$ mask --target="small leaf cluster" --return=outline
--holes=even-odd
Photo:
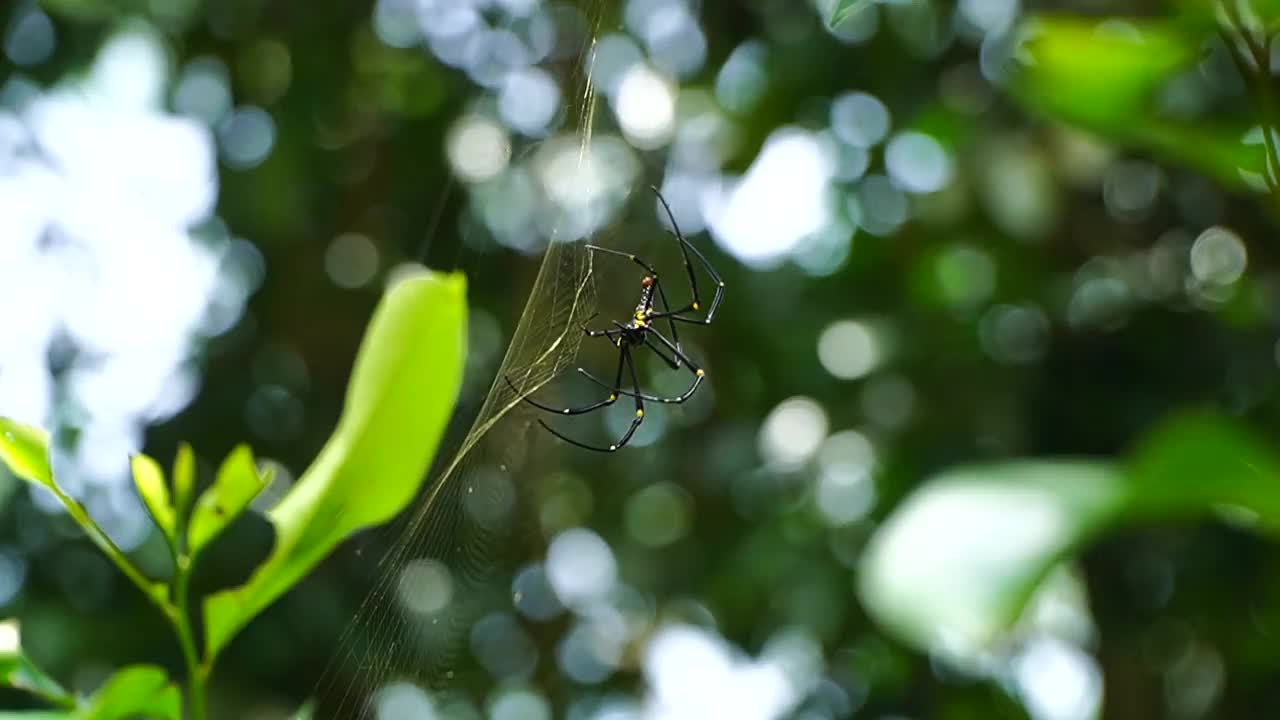
[[[204,687],[220,653],[249,622],[294,585],[346,538],[359,530],[385,522],[405,508],[421,486],[453,410],[461,385],[466,346],[465,278],[425,272],[398,281],[385,295],[372,319],[356,358],[343,413],[334,432],[310,467],[266,515],[275,534],[273,550],[244,584],[209,595],[198,606],[190,596],[191,576],[201,554],[242,515],[272,482],[274,470],[259,468],[248,445],[238,446],[223,460],[210,484],[198,493],[196,452],[187,444],[180,445],[169,478],[157,460],[142,454],[132,456],[131,467],[136,489],[174,559],[172,577],[159,581],[147,577],[94,521],[82,504],[57,484],[49,458],[49,436],[40,428],[0,417],[0,460],[13,474],[53,494],[90,539],[171,623],[186,661],[188,718],[204,718]],[[147,665],[122,668],[93,695],[83,698],[67,691],[22,653],[17,623],[0,625],[0,685],[26,690],[57,708],[0,718],[100,720],[135,717],[177,720],[182,717],[183,697],[162,668]],[[204,635],[198,640],[196,627],[203,625]]]

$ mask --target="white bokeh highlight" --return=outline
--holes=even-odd
[[[791,252],[807,237],[827,227],[831,220],[831,209],[827,200],[827,192],[835,171],[835,163],[825,144],[814,133],[785,127],[775,133],[767,140],[743,179],[714,189],[703,208],[713,234],[719,244],[747,264],[758,267],[768,267],[776,264]]]
[[[748,657],[717,635],[702,628],[686,625],[671,625],[658,629],[644,650],[643,669],[648,691],[643,701],[640,720],[704,720],[708,718],[733,718],[737,720],[777,720],[787,715],[803,698],[807,688],[800,687],[790,671],[795,663],[787,649],[758,659]]]
[[[602,597],[612,589],[617,578],[617,564],[610,546],[597,534],[587,529],[578,528],[563,532],[553,540],[548,550],[546,564],[547,579],[562,604],[571,607],[580,607]]]
[[[36,95],[20,107],[0,107],[0,305],[11,309],[0,344],[0,413],[53,429],[71,424],[81,429],[78,443],[60,469],[70,489],[98,486],[107,494],[89,504],[106,515],[98,519],[126,548],[137,544],[149,529],[136,505],[125,500],[128,455],[141,450],[144,428],[183,409],[200,385],[194,355],[202,338],[224,331],[240,315],[251,288],[242,280],[231,239],[222,231],[195,238],[191,229],[211,222],[218,189],[214,138],[205,123],[167,113],[162,107],[169,76],[162,41],[144,29],[132,29],[109,40],[85,74]],[[69,362],[55,380],[47,361],[53,348]]]

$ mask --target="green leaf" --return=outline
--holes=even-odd
[[[831,12],[828,18],[828,26],[832,28],[836,28],[851,16],[873,5],[878,0],[838,0]]]
[[[444,275],[428,272],[401,281],[387,292],[374,315],[358,353],[343,412],[336,429],[315,461],[268,516],[275,528],[276,542],[271,554],[245,585],[211,595],[205,602],[206,659],[214,658],[239,629],[297,582],[341,541],[360,529],[385,522],[407,506],[423,482],[457,398],[461,383],[466,345],[466,282],[461,274]]]
[[[82,702],[41,670],[21,652],[19,627],[15,620],[0,621],[0,687],[6,686],[29,692],[62,709],[52,711],[0,712],[0,720],[15,719],[31,720],[57,718],[61,720],[135,720],[140,717],[152,720],[181,720],[182,699],[179,689],[169,681],[164,670],[158,667],[141,665],[127,667],[118,671],[88,700]]]
[[[22,652],[21,648],[19,623],[15,620],[11,619],[0,622],[0,687],[9,687],[21,690],[37,696],[54,705],[73,709],[76,705],[76,698],[42,670]]]
[[[48,459],[48,434],[41,428],[0,417],[0,458],[12,473],[21,478],[44,486],[52,490],[56,488]]]
[[[149,720],[181,720],[182,701],[181,692],[168,678],[164,670],[158,667],[146,665],[136,665],[123,668],[115,673],[80,710],[71,716],[77,720],[136,720],[143,717]]]
[[[1250,516],[1261,529],[1273,532],[1280,528],[1280,460],[1270,445],[1234,421],[1217,415],[1204,414],[1178,417],[1159,427],[1142,442],[1132,455],[1128,471],[1134,484],[1132,512],[1137,516],[1163,520],[1203,516],[1206,511],[1223,511],[1236,520]]]
[[[165,536],[171,547],[176,548],[176,517],[162,468],[154,459],[142,454],[131,457],[131,466],[136,489],[154,520]]]
[[[875,533],[862,560],[859,591],[864,604],[875,619],[900,638],[922,650],[983,648],[991,645],[1019,616],[1047,573],[1097,535],[1121,525],[1193,519],[1217,514],[1275,534],[1280,527],[1280,459],[1271,448],[1232,420],[1209,414],[1178,417],[1152,431],[1125,463],[1020,461],[956,469],[928,482],[905,500]]]
[[[1121,473],[1109,464],[1078,461],[1021,461],[953,469],[930,481],[900,505],[874,535],[861,562],[858,591],[869,614],[900,638],[924,650],[941,646],[971,648],[988,646],[1021,612],[1023,606],[1054,565],[1106,523],[1119,510],[1125,494]]]
[[[80,502],[65,493],[54,481],[48,459],[48,436],[42,429],[0,417],[0,458],[14,474],[49,489],[66,509],[71,518],[81,527],[91,541],[154,602],[163,607],[167,601],[165,586],[147,579],[94,521]]]
[[[174,463],[173,474],[175,497],[174,507],[176,511],[178,527],[185,529],[188,521],[195,490],[195,459],[194,452],[190,444],[184,442],[179,445]]]
[[[1133,114],[1148,108],[1155,92],[1178,70],[1186,66],[1196,58],[1199,46],[1166,23],[1125,21],[1124,30],[1110,29],[1098,21],[1075,18],[1038,16],[1028,21],[1021,28],[1021,51],[1026,54],[1026,61],[1016,78],[1020,91],[1034,94],[1039,101],[1082,120],[1101,125],[1119,125],[1131,119]]]
[[[192,513],[188,534],[189,553],[193,558],[245,510],[256,496],[267,487],[274,475],[272,469],[259,474],[250,448],[244,444],[234,449],[220,467],[214,483],[198,498]]]
[[[1122,24],[1105,25],[1094,20],[1039,16],[1026,21],[1021,28],[1020,65],[1013,75],[1008,89],[1021,103],[1037,113],[1093,132],[1118,144],[1147,150],[1206,173],[1230,187],[1256,189],[1263,178],[1265,154],[1261,144],[1245,144],[1244,138],[1255,122],[1248,118],[1185,119],[1160,113],[1157,94],[1177,73],[1188,69],[1198,56],[1204,37],[1204,30],[1186,30],[1174,22],[1127,20]]]

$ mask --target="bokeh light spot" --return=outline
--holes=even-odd
[[[679,486],[666,482],[659,482],[637,492],[628,501],[624,510],[624,520],[629,533],[641,544],[650,547],[662,547],[677,541],[687,533],[691,524],[691,497]]]
[[[833,101],[830,113],[831,129],[839,139],[854,146],[866,148],[877,144],[883,140],[889,131],[891,120],[888,108],[875,96],[862,92],[852,92],[840,96]]]
[[[54,25],[47,15],[34,8],[16,13],[4,38],[4,55],[16,66],[34,66],[46,61],[52,54],[56,46],[56,35]]]
[[[1220,226],[1214,226],[1207,229],[1197,237],[1190,251],[1190,265],[1195,278],[1200,282],[1213,285],[1228,285],[1238,280],[1245,271],[1247,264],[1247,251],[1243,241],[1235,232]]]
[[[994,360],[1003,364],[1016,365],[1032,363],[1041,358],[1046,350],[1050,328],[1048,318],[1039,307],[1032,305],[998,305],[987,311],[979,322],[979,338],[984,351]]]
[[[429,614],[438,612],[446,608],[452,600],[453,592],[453,584],[452,577],[447,567],[438,561],[427,559],[419,559],[408,562],[401,571],[397,591],[400,602],[410,611],[419,614]]]
[[[1096,662],[1082,650],[1059,639],[1044,637],[1035,640],[1018,656],[1013,666],[1015,681],[1029,713],[1034,720],[1081,720],[1096,717],[1102,700],[1102,676]]]
[[[828,325],[820,335],[818,343],[818,353],[819,359],[825,369],[836,378],[847,380],[857,379],[866,375],[880,365],[883,354],[882,345],[875,331],[867,324],[854,320],[841,320]]]
[[[815,498],[819,511],[831,525],[844,525],[859,520],[871,510],[876,497],[876,489],[871,475],[875,459],[874,447],[865,436],[855,430],[847,430],[832,435],[824,441],[818,453],[819,475]]]
[[[511,147],[509,135],[500,125],[484,117],[473,115],[460,119],[451,130],[446,141],[448,156],[455,173],[466,182],[481,182],[493,178],[506,169],[511,156]]]
[[[498,111],[504,122],[513,129],[525,135],[538,137],[546,133],[559,108],[560,102],[560,90],[554,79],[545,71],[535,67],[512,70],[503,82],[498,97]]]
[[[816,452],[828,431],[828,417],[823,407],[811,398],[798,396],[783,401],[770,412],[761,427],[759,440],[761,454],[766,460],[785,466],[796,466],[806,461]]]
[[[768,267],[793,250],[803,239],[824,228],[830,222],[831,210],[826,200],[827,189],[835,170],[833,160],[816,135],[794,129],[781,129],[769,137],[744,178],[733,186],[711,194],[706,213],[716,239],[727,249],[747,264]]]
[[[535,670],[538,660],[537,646],[515,617],[506,613],[493,613],[482,618],[471,627],[470,644],[473,654],[497,681],[526,680]]]
[[[265,110],[254,106],[247,106],[235,110],[218,125],[218,134],[223,161],[231,168],[241,170],[254,168],[265,160],[275,143],[276,129],[273,119]]]
[[[615,102],[615,108],[621,127],[630,142],[642,149],[654,149],[666,143],[670,138],[674,128],[675,112],[675,100],[674,89],[665,79],[643,64],[637,64],[625,71],[619,84]]]
[[[405,682],[398,682],[384,686],[377,691],[374,701],[378,720],[439,720],[430,697],[425,691],[415,685]]]
[[[489,714],[490,720],[552,720],[552,711],[549,703],[542,695],[527,689],[516,688],[502,690],[492,701],[489,706]]]
[[[560,615],[564,610],[542,564],[534,564],[523,569],[515,577],[512,584],[512,593],[514,605],[521,614],[533,620],[544,621],[552,619]]]
[[[340,287],[350,289],[362,287],[372,281],[378,270],[380,257],[377,247],[369,237],[356,233],[345,233],[333,239],[326,251],[324,262],[326,272],[333,283]]]
[[[877,424],[890,429],[900,428],[908,422],[915,408],[916,394],[914,387],[907,378],[897,375],[890,375],[871,379],[864,388],[861,397],[861,406],[867,417]]]
[[[601,537],[590,530],[578,528],[563,532],[554,538],[548,550],[546,565],[547,576],[561,602],[568,606],[578,606],[603,596],[613,587],[617,576],[617,565],[611,549]]]
[[[885,164],[890,177],[899,187],[914,193],[931,193],[942,189],[950,180],[954,172],[951,157],[939,142],[931,136],[920,132],[908,131],[896,134],[889,142],[885,151]]]
[[[220,59],[213,57],[201,57],[192,60],[185,66],[173,92],[173,103],[176,110],[185,115],[199,119],[211,126],[218,124],[233,107],[227,68]]]

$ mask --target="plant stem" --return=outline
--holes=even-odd
[[[82,504],[55,486],[50,488],[67,509],[72,518],[80,525],[90,539],[164,614],[172,620],[175,610],[160,591],[160,586],[146,578],[143,574],[92,518]]]
[[[184,554],[179,557],[175,567],[174,590],[174,599],[176,603],[177,620],[174,624],[182,650],[188,673],[188,717],[192,720],[205,720],[205,683],[208,669],[201,663],[194,636],[189,605],[189,590],[191,571],[190,558]]]
[[[1275,202],[1280,206],[1280,149],[1276,145],[1277,105],[1272,86],[1269,49],[1269,39],[1264,32],[1260,47],[1239,13],[1227,2],[1221,2],[1221,6],[1227,25],[1231,32],[1223,31],[1222,36],[1228,52],[1246,83],[1250,85],[1261,117],[1259,124],[1262,132],[1265,151],[1264,178]],[[1245,46],[1247,54],[1237,52],[1237,41]],[[1250,83],[1251,68],[1256,74]]]
[[[205,720],[205,683],[208,673],[206,667],[201,664],[194,635],[189,605],[190,559],[184,555],[175,555],[174,596],[172,601],[161,592],[161,585],[148,580],[145,576],[94,520],[80,502],[55,486],[50,488],[69,513],[90,539],[144,594],[161,612],[173,627],[181,646],[188,673],[188,716],[193,720]]]

